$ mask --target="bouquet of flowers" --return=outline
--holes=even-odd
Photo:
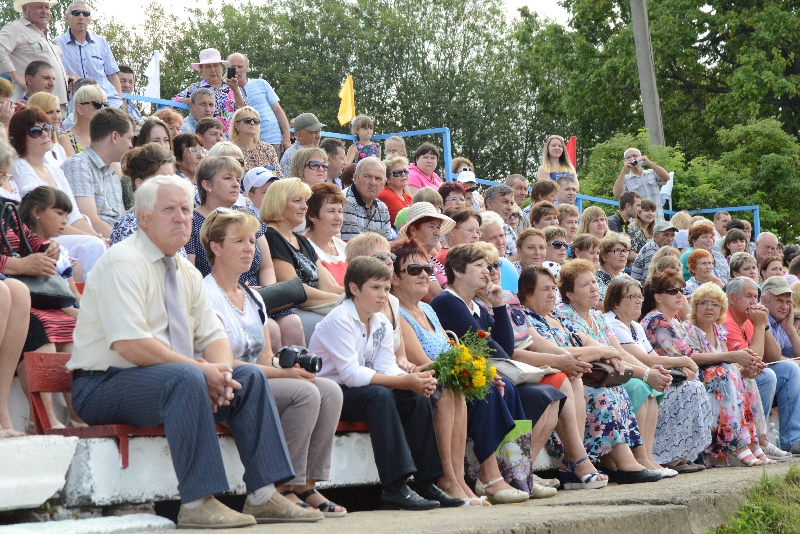
[[[459,342],[451,341],[449,349],[438,356],[429,369],[435,371],[435,377],[445,387],[463,396],[468,403],[477,399],[483,400],[488,393],[491,381],[497,374],[495,367],[487,364],[487,359],[494,350],[488,346],[489,335],[486,331],[480,330],[476,332],[467,331]]]

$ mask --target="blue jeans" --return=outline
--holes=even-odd
[[[777,400],[780,423],[780,447],[785,450],[791,449],[800,439],[800,367],[792,361],[783,361],[769,366],[765,373],[759,376],[756,380],[767,417],[772,405],[772,398],[777,395]],[[767,376],[770,371],[776,377],[774,382]]]

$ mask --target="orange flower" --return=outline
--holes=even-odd
[[[480,330],[475,334],[480,338],[482,339],[486,339],[488,338],[488,334],[486,331]]]

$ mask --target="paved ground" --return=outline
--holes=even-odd
[[[256,533],[304,534],[308,533],[343,534],[411,531],[415,533],[443,534],[448,533],[514,534],[601,533],[615,534],[629,532],[652,534],[701,533],[723,522],[739,508],[748,489],[766,472],[769,476],[785,474],[792,463],[800,465],[800,459],[764,468],[733,468],[706,470],[700,473],[682,475],[655,483],[623,486],[611,485],[601,490],[561,491],[553,498],[528,502],[520,505],[506,505],[475,509],[454,509],[425,512],[403,512],[379,511],[350,513],[346,518],[324,520],[315,524],[280,524],[222,531],[233,534]],[[208,531],[184,530],[200,534]]]

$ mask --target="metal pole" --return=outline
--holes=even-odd
[[[659,101],[650,36],[647,5],[646,0],[630,0],[633,29],[644,119],[645,126],[648,130],[651,145],[665,146]]]

